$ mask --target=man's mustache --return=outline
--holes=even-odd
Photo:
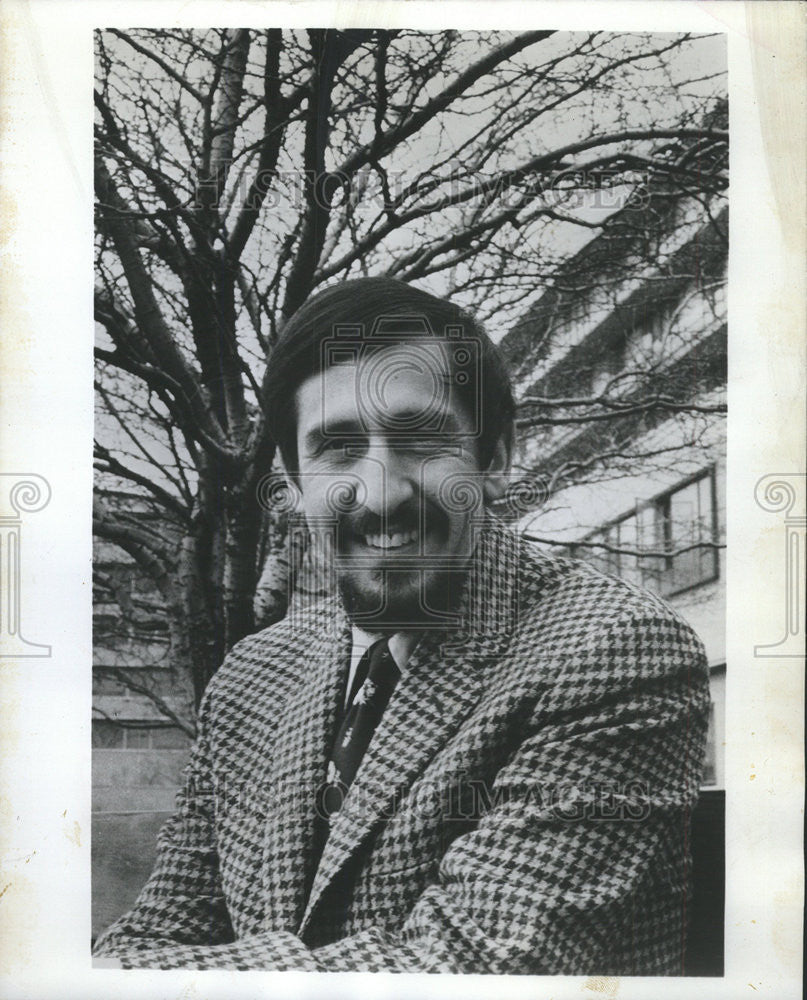
[[[339,531],[357,536],[377,535],[383,532],[391,534],[420,530],[422,525],[431,530],[444,529],[448,523],[447,513],[435,504],[427,502],[421,503],[406,503],[384,517],[375,512],[365,508],[355,511],[346,512],[338,516]]]

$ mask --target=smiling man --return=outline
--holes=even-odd
[[[688,896],[688,821],[700,781],[708,700],[705,660],[699,640],[661,600],[573,561],[541,554],[496,521],[488,507],[502,493],[511,450],[514,407],[509,381],[496,348],[474,320],[449,303],[391,279],[360,279],[330,288],[308,302],[289,322],[271,357],[266,413],[312,541],[331,562],[337,594],[236,645],[211,684],[200,709],[199,733],[176,814],[161,833],[157,866],[134,907],[100,938],[96,951],[127,967],[565,974],[680,974]]]
[[[456,382],[459,374],[479,379],[479,371],[453,373],[452,357],[477,357],[465,342],[389,344],[383,322],[351,348],[355,356],[307,377],[297,390],[293,410],[297,417],[297,460],[293,475],[301,488],[304,510],[313,523],[334,534],[337,578],[342,600],[353,621],[385,630],[437,623],[458,603],[463,579],[473,549],[474,527],[482,512],[481,481],[495,482],[505,468],[510,443],[502,438],[482,469],[481,444]],[[472,507],[451,505],[449,493],[461,486],[480,493]],[[330,497],[338,490],[341,508],[335,512]],[[399,334],[411,335],[404,322]]]

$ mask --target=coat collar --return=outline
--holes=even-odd
[[[427,631],[418,644],[385,712],[341,810],[334,820],[316,874],[313,870],[314,806],[316,788],[323,783],[350,657],[351,631],[339,601],[329,601],[306,643],[307,670],[296,693],[285,706],[276,733],[270,767],[272,795],[265,834],[263,871],[266,927],[304,933],[325,890],[378,824],[394,810],[396,799],[403,796],[481,698],[484,670],[503,652],[514,633],[518,610],[521,546],[517,537],[495,522],[487,521],[477,540],[461,604],[459,629]]]

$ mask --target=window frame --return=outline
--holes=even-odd
[[[672,597],[714,582],[720,578],[719,553],[716,546],[719,535],[715,465],[713,464],[704,470],[680,482],[675,488],[664,493],[651,502],[657,512],[662,502],[664,506],[663,520],[664,532],[664,547],[672,547],[671,531],[670,504],[674,495],[707,478],[711,510],[711,522],[709,526],[712,547],[705,550],[711,557],[711,570],[695,582],[690,582],[677,586],[662,586],[660,592],[663,597]],[[670,553],[664,557],[665,565],[662,575],[662,581],[665,576],[674,579],[674,561],[676,557]]]
[[[716,464],[712,463],[668,489],[641,503],[619,517],[604,524],[579,540],[584,543],[600,540],[606,544],[614,544],[608,537],[609,533],[616,532],[616,548],[622,547],[619,541],[620,526],[634,517],[641,526],[641,515],[648,510],[652,513],[652,529],[655,536],[652,549],[672,549],[672,522],[670,516],[671,501],[676,494],[703,480],[708,480],[708,490],[711,513],[709,529],[711,536],[710,547],[704,550],[711,556],[711,567],[708,573],[693,582],[689,582],[676,586],[669,583],[674,577],[676,556],[670,552],[660,556],[639,555],[630,556],[591,549],[588,556],[589,560],[617,563],[604,571],[625,579],[623,559],[637,559],[641,585],[654,590],[663,598],[670,598],[720,580],[720,567],[719,552],[716,546],[719,535],[718,503],[716,477]],[[572,550],[575,555],[583,555],[575,545]],[[696,519],[700,521],[700,510]],[[653,568],[663,561],[663,565]]]

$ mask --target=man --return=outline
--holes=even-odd
[[[500,525],[486,509],[501,494],[509,463],[514,409],[510,386],[497,349],[473,321],[450,304],[388,278],[339,284],[312,299],[292,318],[274,350],[267,397],[270,425],[315,544],[331,556],[339,594],[237,644],[215,677],[200,708],[199,733],[176,814],[161,833],[156,868],[132,910],[103,935],[96,950],[128,967],[561,974],[680,974],[688,895],[688,820],[700,780],[708,701],[705,657],[694,633],[657,598],[570,560],[543,555]]]

